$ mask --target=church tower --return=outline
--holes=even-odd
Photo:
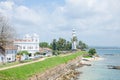
[[[72,50],[76,50],[77,48],[77,38],[75,29],[73,29],[72,32]]]

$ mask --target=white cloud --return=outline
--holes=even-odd
[[[55,7],[51,7],[52,9],[48,8],[49,5],[47,6],[42,5],[42,7],[35,8],[33,7],[35,6],[31,7],[24,5],[22,5],[22,3],[18,5],[13,1],[8,1],[0,2],[0,12],[1,12],[6,15],[11,16],[11,18],[13,21],[13,23],[17,28],[20,34],[21,33],[32,32],[36,32],[40,33],[41,37],[44,40],[49,38],[43,36],[49,36],[50,39],[58,37],[62,37],[70,38],[71,36],[71,32],[72,28],[76,28],[78,36],[80,39],[84,40],[91,45],[91,43],[92,45],[95,41],[97,45],[99,42],[94,38],[98,38],[98,37],[104,42],[100,42],[101,44],[102,46],[107,41],[103,39],[105,38],[106,40],[107,35],[112,34],[112,37],[109,39],[116,39],[120,40],[120,38],[116,37],[116,35],[120,34],[120,22],[119,24],[120,18],[120,10],[119,12],[120,4],[119,6],[120,0],[65,0],[65,1],[64,5],[58,5],[54,3]],[[112,43],[111,45],[116,45],[116,43]],[[107,42],[110,43],[113,41],[111,40]],[[118,44],[120,45],[119,41]],[[28,4],[31,5],[33,4]],[[40,5],[35,5],[38,6]],[[25,29],[24,31],[22,30]],[[112,40],[115,41],[117,40]],[[93,39],[93,43],[92,41]]]
[[[14,2],[10,1],[6,1],[4,2],[0,2],[0,14],[1,12],[4,16],[8,16],[10,19],[12,11],[14,6]]]
[[[5,10],[12,10],[14,5],[14,2],[8,1],[4,2],[2,2],[0,3],[0,7]]]
[[[35,12],[35,11],[24,6],[20,6],[16,8],[15,11],[15,18],[19,20],[25,22],[23,21],[35,24],[37,24],[39,20],[39,22],[43,21],[39,18],[41,18],[40,14],[39,16],[38,13]]]

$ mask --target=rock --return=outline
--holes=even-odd
[[[108,65],[108,69],[116,69],[120,70],[120,66],[118,66]]]
[[[120,71],[120,66],[113,66],[113,69],[119,69]]]
[[[91,66],[91,64],[84,64],[87,66]]]
[[[109,56],[114,56],[114,54],[103,54]]]
[[[81,63],[78,63],[77,65],[77,69],[78,68],[85,66]]]
[[[78,75],[80,74],[82,74],[75,69],[79,67],[77,66],[85,66],[80,63],[81,61],[81,57],[79,57],[77,58],[72,60],[68,62],[57,66],[47,70],[43,73],[37,74],[39,75],[35,75],[32,77],[28,79],[31,80],[72,80],[70,79],[76,80]]]
[[[84,61],[90,61],[87,59],[81,59]]]

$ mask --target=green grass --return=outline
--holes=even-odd
[[[14,68],[1,71],[0,72],[0,80],[26,80],[30,77],[35,74],[44,72],[46,70],[61,64],[66,63],[70,60],[74,59],[79,56],[86,53],[87,52],[79,52],[66,56],[62,56],[64,57],[59,56],[48,58],[46,60],[38,62],[31,64],[26,65]]]
[[[84,58],[93,58],[90,56],[84,56]]]

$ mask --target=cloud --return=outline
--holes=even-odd
[[[20,6],[16,8],[15,11],[15,18],[18,19],[18,20],[26,23],[37,24],[39,20],[41,22],[43,20],[40,20],[41,15],[40,17],[35,11],[24,6]]]
[[[1,12],[4,16],[8,16],[8,14],[10,18],[11,17],[12,9],[13,11],[14,2],[10,1],[6,1],[4,2],[0,2],[0,14]]]
[[[4,10],[12,10],[13,8],[14,2],[8,1],[4,2],[2,2],[0,3],[0,7]]]
[[[25,2],[27,3],[27,0],[22,0],[19,4],[15,1],[17,0],[12,0],[10,1],[1,1],[0,4],[0,12],[1,12],[6,15],[9,16],[17,30],[19,34],[22,34],[31,32],[36,32],[40,34],[42,40],[51,40],[54,38],[63,37],[68,39],[71,38],[72,28],[75,28],[77,32],[78,38],[85,41],[86,42],[91,45],[95,43],[93,42],[97,42],[95,44],[103,45],[107,42],[108,43],[106,45],[116,45],[116,42],[120,45],[119,41],[120,39],[117,35],[120,34],[120,22],[119,24],[120,18],[120,10],[119,12],[120,4],[119,6],[120,0],[66,0],[63,2],[64,1],[59,2],[62,4],[58,4],[58,2],[50,2],[50,6],[48,3],[48,2],[41,4],[43,3],[41,1],[40,5],[32,5],[30,2],[29,5],[22,4]],[[108,42],[106,40],[109,34],[113,35],[109,38],[110,40]],[[99,40],[95,39],[98,38],[99,38]],[[52,4],[52,7],[48,7],[51,6]],[[48,36],[50,37],[45,37]]]

